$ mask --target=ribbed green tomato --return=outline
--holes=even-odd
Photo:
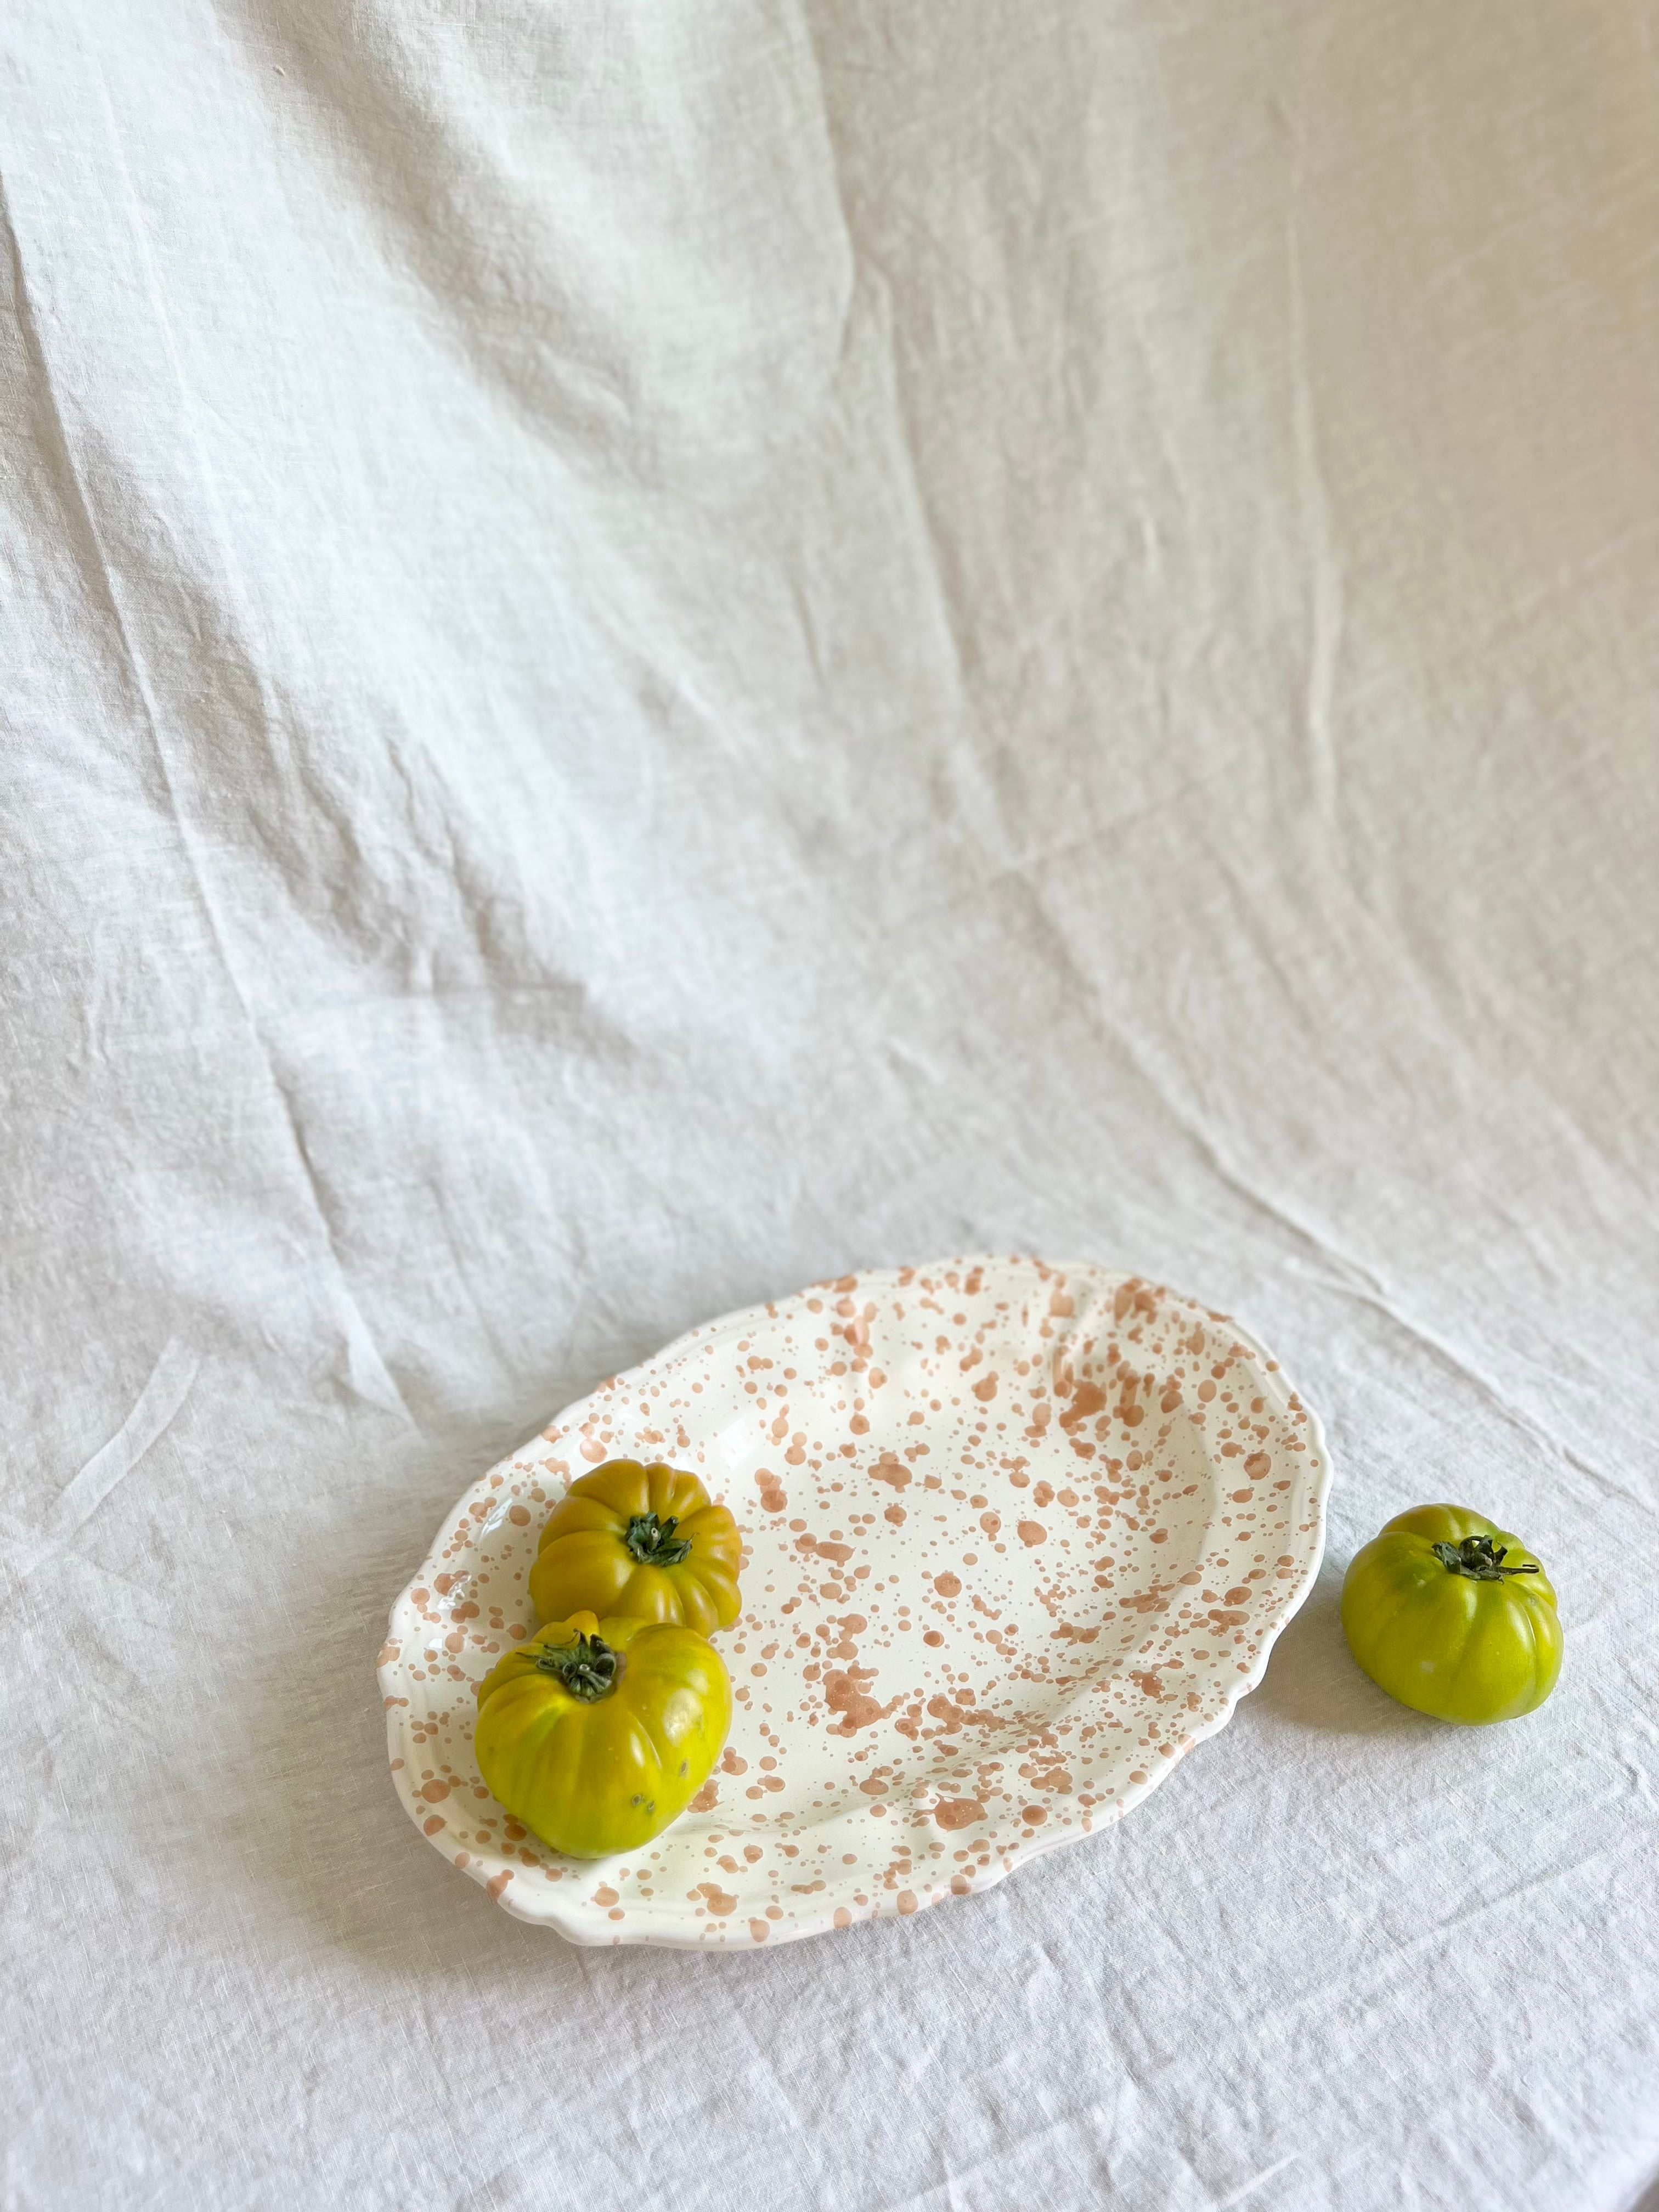
[[[729,1510],[712,1502],[698,1477],[663,1464],[619,1460],[605,1463],[574,1481],[547,1517],[528,1583],[532,1601],[541,1620],[566,1620],[580,1610],[687,1625],[706,1635],[736,1620],[741,1607],[737,1578],[742,1540]]]
[[[556,1850],[576,1857],[596,1858],[640,1847],[678,1817],[700,1790],[714,1766],[731,1723],[732,1697],[725,1667],[708,1640],[688,1626],[625,1618],[598,1619],[586,1611],[547,1626],[503,1658],[478,1685],[474,1749],[482,1776],[501,1805]]]
[[[1397,1516],[1354,1557],[1344,1579],[1340,1613],[1346,1638],[1358,1664],[1384,1691],[1413,1709],[1448,1721],[1478,1725],[1517,1717],[1538,1708],[1550,1694],[1559,1674],[1564,1644],[1553,1589],[1536,1559],[1515,1537],[1468,1509],[1433,1504]]]

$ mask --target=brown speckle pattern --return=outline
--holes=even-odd
[[[1015,1257],[848,1276],[700,1328],[574,1407],[467,1492],[392,1613],[380,1670],[394,1785],[422,1832],[509,1911],[583,1943],[743,1948],[899,1916],[991,1886],[1023,1860],[1115,1820],[1227,1718],[1318,1571],[1329,1468],[1321,1429],[1270,1358],[1234,1322],[1137,1278]],[[543,1520],[574,1475],[617,1455],[665,1457],[698,1474],[744,1531],[744,1614],[716,1639],[734,1683],[733,1730],[715,1775],[678,1821],[642,1850],[603,1863],[561,1859],[505,1814],[481,1784],[472,1756],[473,1684],[532,1626],[525,1586]]]

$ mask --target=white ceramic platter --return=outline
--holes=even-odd
[[[575,1405],[466,1492],[392,1614],[380,1666],[394,1784],[422,1834],[507,1911],[580,1943],[737,1948],[810,1936],[985,1889],[1030,1857],[1120,1818],[1229,1717],[1317,1573],[1330,1469],[1319,1424],[1247,1332],[1152,1284],[1085,1266],[986,1257],[847,1278],[702,1327]],[[534,1623],[526,1590],[542,1521],[572,1479],[612,1457],[660,1458],[697,1473],[744,1531],[744,1614],[716,1639],[734,1682],[735,1719],[720,1767],[687,1814],[643,1850],[600,1863],[568,1860],[542,1848],[485,1790],[472,1756],[473,1686]]]

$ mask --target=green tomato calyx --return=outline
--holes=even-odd
[[[625,1547],[640,1564],[662,1569],[678,1565],[691,1553],[692,1540],[676,1536],[678,1516],[671,1516],[659,1523],[655,1511],[632,1517],[624,1536]]]
[[[616,1686],[620,1664],[618,1653],[599,1636],[579,1634],[573,1644],[541,1647],[534,1655],[533,1667],[558,1678],[573,1695],[585,1702],[592,1702],[610,1693]]]
[[[1494,1547],[1492,1537],[1484,1534],[1468,1535],[1456,1545],[1445,1541],[1435,1543],[1431,1548],[1449,1571],[1479,1580],[1498,1581],[1508,1576],[1540,1571],[1535,1563],[1506,1567],[1507,1547]]]

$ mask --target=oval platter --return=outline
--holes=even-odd
[[[1018,1257],[965,1259],[846,1277],[702,1326],[578,1402],[465,1493],[392,1613],[379,1664],[393,1779],[406,1811],[431,1844],[508,1911],[581,1944],[720,1948],[775,1943],[916,1911],[993,1886],[1024,1861],[1118,1820],[1227,1720],[1318,1572],[1330,1471],[1321,1427],[1270,1356],[1236,1322],[1133,1275]],[[560,1857],[504,1813],[480,1781],[471,1747],[475,1683],[536,1625],[526,1592],[542,1522],[570,1481],[608,1458],[663,1459],[696,1473],[744,1530],[743,1615],[715,1639],[734,1683],[735,1717],[720,1765],[687,1814],[641,1851],[597,1863]]]

